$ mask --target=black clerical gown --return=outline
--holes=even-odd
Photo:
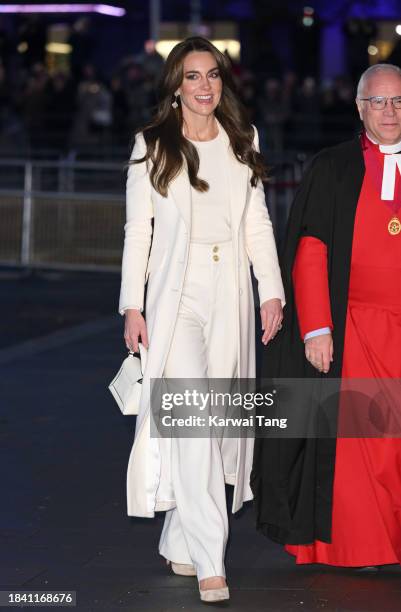
[[[296,312],[291,275],[299,239],[303,236],[312,236],[326,244],[331,311],[333,324],[334,358],[328,377],[340,379],[342,371],[345,330],[355,215],[364,177],[365,169],[360,139],[356,139],[323,151],[313,159],[297,193],[291,212],[282,260],[282,272],[287,302],[282,330],[266,349],[261,376],[270,377],[318,378],[322,375],[306,361]],[[336,447],[336,438],[320,438],[302,439],[256,439],[251,484],[255,499],[257,526],[264,534],[279,542],[290,544],[310,544],[316,540],[331,542],[333,487]]]

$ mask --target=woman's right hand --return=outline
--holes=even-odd
[[[124,338],[127,349],[131,350],[135,352],[139,352],[139,338],[146,349],[148,347],[148,339],[146,323],[144,318],[139,310],[135,309],[127,309],[125,312],[125,323]]]

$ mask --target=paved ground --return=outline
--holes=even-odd
[[[119,289],[119,275],[111,274],[60,272],[53,270],[42,271],[36,270],[23,272],[10,268],[0,268],[0,349],[23,341],[29,338],[37,338],[53,331],[86,321],[92,321],[100,316],[113,313],[117,308]]]
[[[127,518],[125,503],[125,472],[133,435],[134,421],[132,417],[122,417],[106,387],[125,354],[122,342],[122,318],[114,314],[119,280],[113,276],[80,275],[43,275],[23,279],[9,273],[2,275],[0,286],[0,312],[2,316],[2,348],[0,352],[0,471],[1,475],[0,534],[0,590],[77,590],[78,610],[88,611],[125,609],[140,612],[205,611],[208,607],[199,603],[195,579],[171,575],[156,551],[163,515],[153,520]],[[249,503],[246,509],[231,520],[231,535],[227,558],[228,578],[231,589],[231,603],[222,605],[232,612],[287,611],[309,610],[375,612],[401,610],[401,574],[399,566],[392,566],[373,574],[315,566],[296,567],[289,556],[254,530],[252,508]]]

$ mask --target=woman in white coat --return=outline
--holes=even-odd
[[[251,263],[257,281],[261,307],[261,340],[265,344],[280,330],[284,296],[272,227],[266,207],[262,183],[264,168],[257,137],[235,92],[228,59],[205,38],[192,37],[176,45],[166,61],[157,112],[152,122],[137,134],[128,172],[127,187],[127,210],[119,312],[125,315],[125,341],[128,348],[137,351],[139,338],[148,350],[141,402],[127,474],[128,515],[152,517],[155,511],[166,510],[166,515],[159,550],[176,573],[197,576],[202,601],[216,601],[230,597],[225,578],[224,558],[228,532],[225,483],[234,484],[233,513],[252,497],[249,482],[253,447],[251,438],[181,437],[162,439],[150,435],[150,379],[167,378],[181,379],[250,378],[255,376],[255,331],[253,294],[250,271]],[[147,281],[146,314],[144,319],[144,288]]]

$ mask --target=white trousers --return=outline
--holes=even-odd
[[[218,439],[211,436],[202,438],[173,437],[171,441],[171,478],[176,504],[174,509],[167,511],[159,545],[159,554],[176,563],[193,564],[196,568],[198,580],[213,576],[225,576],[224,558],[228,534],[228,522],[225,489],[225,480],[232,483],[236,472],[237,452],[237,440],[233,438]],[[177,319],[164,373],[164,378],[237,378],[238,349],[234,263],[231,241],[214,245],[191,243],[187,270]]]

